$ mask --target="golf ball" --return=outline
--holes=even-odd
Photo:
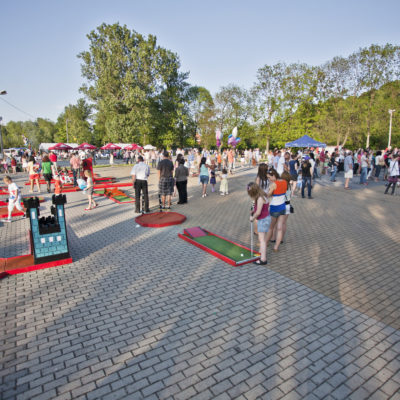
[[[136,228],[139,228],[141,226],[138,224],[137,223]]]
[[[244,255],[242,252],[241,254],[242,258]]]

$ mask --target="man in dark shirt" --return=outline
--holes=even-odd
[[[312,190],[311,181],[311,168],[312,168],[310,163],[308,160],[304,159],[302,162],[301,166],[302,172],[302,190],[301,188],[302,198],[306,197],[305,196],[304,193],[305,189],[305,185],[307,184],[308,194],[308,198],[312,200],[311,193],[311,188]]]
[[[162,208],[171,209],[171,196],[173,192],[174,188],[174,184],[173,173],[174,167],[172,162],[169,158],[169,153],[166,151],[164,151],[163,156],[163,160],[160,161],[156,169],[159,171],[159,195],[161,196]],[[164,206],[167,199],[167,207]]]

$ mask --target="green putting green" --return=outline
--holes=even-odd
[[[205,246],[210,249],[215,251],[237,262],[253,258],[251,257],[251,251],[243,248],[237,245],[226,240],[213,235],[208,235],[197,237],[191,239]],[[257,257],[256,256],[253,252],[253,257]]]

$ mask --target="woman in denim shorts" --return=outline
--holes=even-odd
[[[206,163],[206,157],[202,157],[201,160],[199,170],[199,176],[200,182],[202,185],[202,196],[203,198],[207,196],[206,189],[207,189],[207,185],[209,182],[209,170],[210,166]]]
[[[266,238],[267,244],[272,236],[276,226],[276,240],[274,248],[274,252],[278,252],[279,244],[281,243],[283,236],[283,228],[284,220],[286,213],[286,207],[285,200],[286,202],[287,183],[285,180],[281,179],[279,175],[276,170],[272,169],[268,171],[267,176],[270,182],[270,186],[268,195],[273,197],[270,203],[271,226]]]
[[[270,226],[271,220],[269,213],[269,204],[265,196],[265,191],[257,184],[252,182],[247,185],[248,193],[249,197],[254,201],[255,207],[251,214],[250,218],[250,222],[257,220],[258,228],[258,234],[260,246],[260,259],[255,261],[254,264],[259,265],[267,265],[267,245],[266,236]]]

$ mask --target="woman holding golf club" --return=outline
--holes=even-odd
[[[254,261],[254,264],[259,265],[267,265],[267,253],[266,255],[267,245],[266,237],[271,221],[269,214],[269,204],[264,191],[260,186],[252,182],[248,184],[247,190],[249,196],[254,202],[255,206],[254,211],[252,210],[250,218],[251,226],[251,239],[253,235],[253,225],[254,220],[257,220],[258,228],[258,234],[260,246],[260,253],[261,255],[259,260]]]

